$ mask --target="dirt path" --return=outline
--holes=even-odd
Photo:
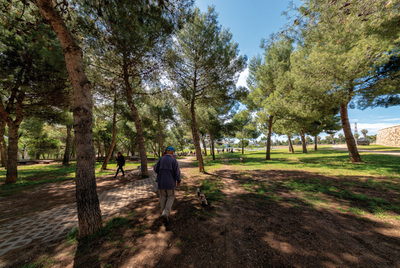
[[[380,218],[343,212],[351,201],[343,199],[339,207],[330,208],[329,196],[324,196],[326,203],[316,206],[298,192],[285,186],[287,182],[302,182],[310,188],[313,181],[328,181],[332,187],[336,186],[338,178],[299,171],[275,170],[256,170],[244,171],[227,164],[208,174],[199,173],[198,168],[192,165],[194,158],[179,159],[183,177],[181,186],[177,191],[177,199],[174,205],[169,227],[165,228],[160,218],[158,199],[153,196],[129,204],[127,214],[129,221],[124,225],[114,230],[82,251],[75,245],[43,246],[41,250],[31,253],[30,263],[44,260],[51,260],[51,267],[223,267],[400,267],[400,220],[393,218]],[[202,208],[195,191],[206,180],[220,183],[220,200],[211,200],[209,206]],[[360,187],[352,190],[374,200],[374,196],[383,192]],[[390,188],[385,194],[391,195],[389,201],[398,202],[398,194]],[[31,249],[27,248],[17,252],[15,256],[27,254]],[[323,197],[317,193],[313,197]],[[256,188],[263,184],[263,188]]]

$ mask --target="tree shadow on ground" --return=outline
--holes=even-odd
[[[394,225],[353,214],[348,214],[335,209],[314,206],[302,198],[293,193],[294,190],[286,187],[276,187],[275,194],[269,195],[255,191],[229,196],[222,204],[215,204],[215,216],[206,216],[210,214],[195,206],[189,207],[182,201],[177,207],[177,214],[179,230],[174,233],[182,243],[178,254],[170,261],[163,259],[156,263],[158,267],[190,266],[199,267],[212,265],[216,267],[259,266],[299,266],[316,267],[335,266],[368,267],[391,267],[400,265],[400,257],[397,253],[400,248],[398,233],[399,226],[398,222]],[[225,170],[214,173],[219,180],[230,180],[240,184],[248,178],[243,178],[243,174]],[[272,179],[283,180],[288,173],[272,172],[258,171],[259,179],[262,183]],[[345,203],[354,201],[344,196],[341,200]],[[298,177],[305,177],[311,174],[302,173]],[[353,181],[349,177],[348,182]],[[329,181],[328,177],[324,179]]]
[[[240,162],[239,155],[234,154],[228,158],[215,160],[220,164],[233,165],[241,165],[249,167],[258,167],[263,164],[268,165],[278,165],[282,164],[289,167],[300,168],[340,169],[344,169],[348,170],[375,173],[373,174],[383,173],[400,174],[400,157],[387,155],[365,154],[361,154],[363,162],[354,164],[351,163],[347,152],[328,150],[322,150],[320,151],[310,151],[308,154],[298,153],[293,154],[287,153],[282,156],[282,153],[271,153],[271,160],[265,160],[265,154],[258,152],[241,156],[244,160],[243,163]],[[215,165],[215,161],[207,160],[206,162],[206,166],[210,166]]]
[[[126,220],[119,220],[120,224],[100,238],[92,241],[89,249],[79,248],[73,257],[77,267],[178,267],[322,267],[330,266],[341,267],[395,267],[400,265],[400,240],[399,235],[400,223],[392,217],[381,218],[339,210],[338,206],[351,208],[358,207],[368,211],[370,201],[377,197],[392,203],[399,202],[399,189],[396,184],[390,189],[390,179],[365,178],[361,180],[350,176],[340,179],[333,177],[316,175],[311,172],[271,170],[242,171],[238,170],[219,170],[200,178],[186,178],[190,183],[179,188],[169,228],[164,227],[160,218],[159,204],[156,196],[140,200],[131,204],[125,214]],[[207,207],[202,207],[196,195],[196,188],[202,179],[220,181],[225,189],[238,191],[227,191],[225,197],[212,203]],[[351,196],[334,194],[343,191],[347,191],[353,194],[363,194],[369,198],[353,200]],[[399,213],[395,207],[389,207],[386,212]],[[384,182],[389,183],[386,187],[381,187]]]

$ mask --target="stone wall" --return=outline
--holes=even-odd
[[[379,130],[377,136],[376,144],[381,145],[393,147],[400,147],[400,125],[396,125],[398,126],[395,126]]]

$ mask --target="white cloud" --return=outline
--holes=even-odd
[[[249,70],[247,67],[240,75],[238,81],[236,85],[238,87],[240,86],[247,87],[247,83],[246,81],[249,74]]]
[[[388,119],[383,119],[382,121],[388,122],[395,121],[399,121],[400,123],[400,118],[392,118]]]

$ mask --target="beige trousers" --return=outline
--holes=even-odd
[[[171,211],[175,196],[175,191],[173,190],[159,190],[160,198],[160,202],[162,215],[169,216]]]

